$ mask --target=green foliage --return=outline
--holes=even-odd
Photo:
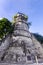
[[[33,33],[33,34],[38,41],[42,43],[41,44],[43,43],[43,36],[40,35],[36,33]]]
[[[3,17],[0,21],[0,38],[3,38],[3,36],[9,33],[11,33],[13,28],[10,21],[8,19],[4,18]]]

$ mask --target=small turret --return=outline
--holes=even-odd
[[[29,17],[22,13],[17,13],[14,17],[15,26],[14,29],[14,35],[20,35],[21,37],[21,35],[29,37],[29,32],[28,29],[29,31],[28,25],[28,21],[27,23],[28,18]]]
[[[28,20],[28,16],[24,15],[26,14],[20,13],[19,12],[14,16],[14,20],[15,22],[13,23],[20,21],[25,21],[25,22]]]

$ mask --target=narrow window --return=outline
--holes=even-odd
[[[29,56],[27,56],[27,60],[31,60],[31,57]]]

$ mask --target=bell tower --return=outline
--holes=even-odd
[[[29,30],[27,21],[28,19],[28,18],[25,14],[21,13],[17,13],[16,17],[15,15],[14,18],[15,22],[14,35],[17,35],[15,36],[20,35],[18,36],[22,35],[21,36],[29,37],[30,35],[29,36],[29,31],[27,30]]]

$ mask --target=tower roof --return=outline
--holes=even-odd
[[[28,17],[28,16],[22,13],[18,12],[14,17],[15,20],[17,17],[20,17],[27,21]]]

